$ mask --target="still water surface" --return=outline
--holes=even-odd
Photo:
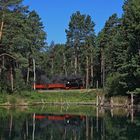
[[[0,140],[140,140],[140,112],[137,110],[128,111],[126,110],[119,110],[115,111],[105,110],[101,110],[97,108],[97,109],[92,112],[94,113],[87,113],[81,112],[83,113],[69,112],[58,112],[60,113],[53,112],[51,113],[46,111],[40,112],[42,113],[32,112],[11,110],[6,111],[2,109],[2,111],[0,108]]]

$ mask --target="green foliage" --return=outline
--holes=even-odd
[[[7,76],[8,75],[8,71],[5,69],[6,70],[2,70],[0,77],[0,93],[4,93],[2,94],[7,93],[11,93],[11,89],[10,82]]]
[[[120,30],[121,32],[120,25],[120,19],[116,16],[118,15],[114,14],[113,15],[109,17],[109,18],[106,22],[104,27],[100,33],[99,34],[97,38],[97,43],[98,47],[103,48],[104,50],[103,54],[102,55],[104,56],[101,56],[105,59],[104,61],[106,62],[104,62],[106,73],[107,74],[114,72],[116,72],[118,67],[117,66],[118,62],[119,64],[121,60],[119,59],[122,59],[123,53],[123,47],[121,46],[122,44],[120,46],[121,40],[121,35]]]
[[[113,103],[113,105],[127,105],[128,98],[126,97],[128,96],[121,96],[123,95],[120,96],[112,97]]]
[[[123,7],[124,13],[122,17],[118,19],[117,14],[112,14],[106,22],[104,27],[99,34],[95,36],[94,28],[95,24],[94,23],[89,15],[82,14],[78,11],[71,15],[70,20],[68,27],[66,31],[67,40],[66,44],[56,44],[52,41],[51,45],[46,47],[46,41],[45,43],[46,36],[43,25],[39,16],[35,11],[29,11],[27,6],[22,6],[22,0],[11,0],[7,1],[1,0],[0,3],[0,26],[1,26],[0,30],[1,34],[0,43],[0,53],[6,53],[10,54],[15,57],[18,64],[18,69],[13,69],[14,77],[14,88],[19,94],[21,90],[30,89],[26,85],[31,85],[33,80],[33,58],[36,62],[36,68],[41,69],[48,78],[52,78],[54,76],[59,76],[80,75],[83,79],[86,84],[86,87],[96,87],[97,80],[100,87],[104,86],[103,81],[105,81],[108,93],[108,96],[117,95],[124,95],[128,91],[134,91],[140,87],[139,83],[140,83],[140,27],[140,0],[126,0]],[[9,64],[2,65],[2,58],[0,61],[0,92],[10,92],[11,88],[10,81],[8,76],[9,72]],[[29,79],[27,79],[27,68],[29,71]],[[25,69],[25,75],[20,73]]]
[[[6,93],[2,93],[4,94],[0,94],[0,104],[6,103],[7,101]]]
[[[124,11],[123,20],[123,26],[126,34],[126,38],[127,38],[129,44],[128,49],[129,57],[131,57],[133,55],[138,55],[140,47],[139,48],[140,42],[140,21],[139,23],[140,19],[140,1],[138,0],[127,0],[124,5],[123,7]]]
[[[38,102],[43,102],[41,103],[50,102],[57,102],[61,103],[62,101],[62,103],[75,102],[92,102],[94,103],[96,99],[96,94],[94,92],[90,92],[90,93],[86,91],[82,92],[77,90],[73,91],[56,91],[58,92],[54,91],[50,92],[49,91],[45,93],[44,91],[44,93],[30,92],[24,92],[24,94],[21,94],[21,98],[23,96],[25,100],[27,99],[30,103],[31,104]]]
[[[81,14],[78,10],[76,13],[73,13],[70,19],[69,25],[69,29],[67,31],[66,29],[67,40],[67,44],[69,51],[70,54],[71,52],[71,55],[69,59],[71,59],[71,63],[70,61],[69,66],[71,66],[72,65],[70,63],[74,64],[73,67],[71,67],[71,70],[75,71],[75,73],[79,72],[79,74],[85,75],[86,56],[91,56],[92,52],[93,53],[95,45],[95,38],[94,27],[95,25],[90,16],[88,15]],[[76,61],[77,58],[77,63]]]
[[[23,76],[21,72],[21,70],[17,69],[15,71],[16,75],[14,81],[15,79],[14,84],[15,85],[14,88],[15,92],[20,93],[22,93],[23,90],[27,90],[28,88],[23,78]]]
[[[140,62],[139,60],[140,56],[139,52],[140,48],[140,37],[139,28],[140,24],[139,21],[140,7],[139,9],[140,4],[138,0],[128,0],[124,3],[123,10],[124,8],[124,13],[121,19],[118,19],[116,14],[112,15],[107,21],[104,27],[97,37],[97,43],[98,47],[101,47],[104,52],[101,52],[101,58],[104,58],[104,66],[101,65],[101,68],[104,67],[106,76],[105,74],[105,80],[108,91],[109,96],[120,94],[125,95],[128,90],[131,91],[135,90],[135,89],[140,87],[139,84],[140,80],[139,76],[140,70]]]
[[[23,81],[23,77],[21,73],[22,69],[27,69],[28,66],[30,69],[34,69],[32,67],[32,58],[39,59],[37,54],[41,54],[41,50],[45,48],[45,44],[46,34],[43,29],[44,28],[40,18],[38,14],[34,11],[29,11],[27,6],[23,6],[22,4],[22,0],[10,0],[6,1],[2,0],[1,2],[0,0],[0,10],[1,8],[0,15],[0,30],[1,34],[0,43],[0,54],[5,53],[10,54],[16,58],[16,61],[18,65],[18,70],[15,70],[15,68],[13,68],[14,78],[14,90],[19,92],[20,91],[24,89],[25,89],[25,81]],[[5,70],[0,64],[0,70],[3,72],[0,72],[1,79],[0,80],[0,88],[1,92],[5,91],[8,92],[11,90],[10,79],[8,75],[10,70],[9,69],[9,64],[5,62]],[[30,75],[29,78],[33,78]]]
[[[17,100],[15,96],[11,96],[11,98],[10,96],[8,100],[11,105],[15,105],[17,102]]]
[[[123,80],[124,79],[124,75],[119,74],[121,73],[116,72],[116,73],[111,74],[107,77],[106,84],[107,96],[111,96],[124,95],[125,94],[127,85],[126,84]]]
[[[80,75],[83,77],[85,84],[86,88],[95,86],[95,82],[94,77],[99,77],[94,74],[93,75],[93,71],[97,71],[98,68],[96,67],[94,62],[95,62],[96,59],[94,59],[96,55],[97,56],[98,58],[98,53],[97,55],[95,53],[97,48],[95,46],[95,40],[96,36],[95,35],[94,28],[95,24],[94,23],[89,15],[82,14],[78,11],[74,13],[73,13],[70,19],[69,26],[70,27],[66,30],[67,40],[67,44],[66,42],[67,47],[66,56],[68,72],[66,73],[70,74],[68,73],[75,75]],[[99,81],[99,78],[98,79]]]
[[[135,92],[137,92],[135,93],[140,95],[140,88],[136,88]]]

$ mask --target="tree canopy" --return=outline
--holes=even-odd
[[[42,75],[50,79],[56,76],[68,77],[73,76],[79,76],[82,78],[85,88],[94,88],[98,86],[102,88],[106,88],[109,96],[118,95],[125,95],[129,91],[135,91],[140,88],[140,17],[140,0],[125,0],[123,7],[123,15],[119,18],[116,13],[110,16],[106,22],[102,30],[96,35],[94,30],[95,24],[90,15],[83,14],[79,11],[73,13],[70,18],[68,29],[65,30],[67,39],[65,44],[55,44],[54,40],[50,45],[47,45],[46,40],[46,33],[41,19],[36,11],[30,11],[28,6],[24,6],[21,0],[0,0],[0,54],[6,54],[10,55],[16,59],[16,65],[10,65],[11,61],[13,61],[4,57],[0,57],[0,88],[1,92],[4,90],[10,90],[10,85],[9,81],[12,81],[12,76],[14,80],[14,90],[21,89],[23,84],[26,88],[33,83],[33,60],[37,61],[36,62],[37,79],[41,79]],[[15,81],[21,81],[19,83]]]

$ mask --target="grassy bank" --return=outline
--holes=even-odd
[[[39,106],[29,106],[31,107],[26,106],[22,106],[12,107],[10,106],[0,107],[0,116],[5,118],[7,116],[11,115],[11,114],[16,117],[16,116],[25,114],[26,115],[35,113],[38,114],[64,114],[79,115],[90,116],[94,116],[98,115],[98,117],[102,117],[106,115],[107,114],[112,115],[112,114],[116,116],[125,116],[129,114],[127,113],[131,113],[130,110],[129,110],[122,108],[114,108],[110,110],[110,108],[104,108],[96,107],[91,105],[85,106],[79,105],[81,106],[70,106],[52,105],[41,105]]]
[[[52,105],[41,105],[39,106],[33,106],[27,107],[29,106],[24,106],[10,107],[12,106],[6,107],[0,107],[0,116],[2,116],[2,114],[11,114],[15,115],[23,113],[26,114],[34,114],[32,113],[41,114],[67,114],[78,115],[95,116],[96,114],[96,107],[94,106],[68,106]],[[103,113],[99,113],[101,117],[103,114]]]
[[[98,107],[91,105],[86,106],[82,105],[78,106],[79,105],[74,106],[76,105],[65,106],[57,105],[46,105],[44,106],[39,106],[33,107],[26,109],[26,112],[42,113],[46,112],[50,114],[66,114],[81,115],[81,114],[87,116],[94,116],[99,115],[97,116],[101,117],[105,115],[107,113],[111,114],[111,113],[116,116],[126,116],[129,112],[131,110],[128,110],[124,108],[104,108]],[[97,113],[98,111],[98,114]]]
[[[45,104],[46,103],[82,103],[95,103],[96,99],[96,91],[92,90],[73,90],[63,91],[60,90],[56,91],[52,91],[38,92],[30,91],[32,92],[26,91],[22,91],[24,92],[9,95],[7,94],[0,94],[0,104],[3,105],[33,105],[39,103]]]

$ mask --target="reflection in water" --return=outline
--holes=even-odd
[[[35,115],[36,125],[36,131],[39,135],[42,134],[45,140],[46,139],[54,139],[58,140],[65,139],[69,139],[71,138],[76,140],[77,139],[81,139],[82,134],[83,136],[85,135],[84,132],[86,120],[87,117],[85,116],[69,115],[70,114],[61,115],[43,114],[37,114]]]
[[[136,111],[131,112],[131,110],[130,109],[130,114],[125,113],[124,114],[125,110],[113,110],[113,109],[110,111],[97,108],[96,110],[96,114],[95,116],[64,114],[51,114],[47,113],[39,114],[35,113],[31,114],[20,113],[15,115],[14,113],[8,114],[9,115],[0,116],[0,140],[134,140],[132,139],[139,140],[140,138],[140,134],[139,136],[140,128],[140,112]],[[131,117],[133,112],[133,122]]]

